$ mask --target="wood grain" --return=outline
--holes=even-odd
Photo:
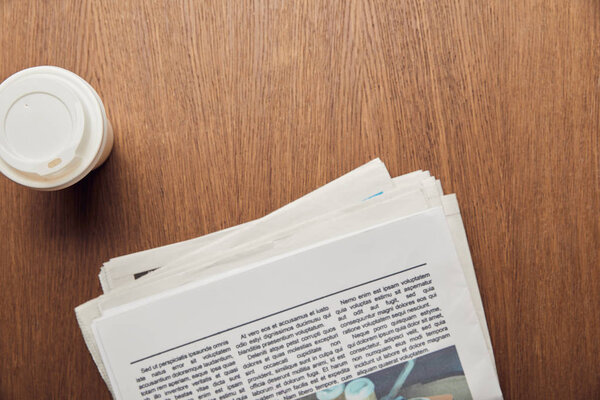
[[[382,157],[394,175],[424,168],[441,178],[447,191],[458,194],[491,332],[502,389],[507,399],[600,399],[600,214],[600,2],[593,0],[451,1],[282,1],[216,2],[107,0],[103,1],[47,1],[5,0],[0,3],[0,80],[25,67],[46,64],[57,65],[78,73],[99,90],[116,133],[114,152],[105,165],[74,187],[55,193],[35,192],[0,178],[0,399],[110,399],[84,344],[72,308],[101,293],[97,277],[99,265],[110,257],[185,239],[260,217],[376,156]]]

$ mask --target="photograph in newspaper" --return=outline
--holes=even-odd
[[[451,346],[406,362],[398,364],[341,384],[333,386],[310,395],[303,397],[297,400],[390,400],[415,398],[433,400],[470,400],[472,397],[455,347]]]

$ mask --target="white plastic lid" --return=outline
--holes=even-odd
[[[103,143],[106,116],[98,96],[83,79],[71,72],[57,67],[35,67],[18,72],[10,77],[0,85],[0,171],[13,180],[24,185],[40,189],[51,189],[67,186],[81,179],[94,167]]]

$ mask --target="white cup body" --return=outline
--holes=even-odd
[[[92,87],[78,75],[58,67],[48,66],[40,66],[20,71],[6,79],[0,86],[0,172],[17,183],[39,190],[58,190],[72,185],[82,179],[93,169],[98,167],[106,160],[112,149],[114,139],[112,127],[108,119],[101,99]]]

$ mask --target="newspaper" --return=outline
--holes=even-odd
[[[346,391],[356,388],[358,394],[370,389],[375,398],[396,398],[410,392],[420,397],[449,394],[457,398],[494,399],[501,397],[496,375],[442,209],[436,208],[264,262],[248,266],[237,274],[209,281],[199,281],[107,313],[93,323],[93,330],[117,399],[171,398],[176,399],[301,399],[344,384]],[[406,380],[389,378],[409,367],[422,370],[412,381],[408,370]]]
[[[116,399],[142,399],[397,399],[414,397],[495,399],[501,397],[488,330],[456,197],[443,194],[439,181],[422,171],[391,179],[382,163],[376,160],[263,218],[207,236],[110,260],[101,270],[100,278],[106,294],[77,308],[77,316],[89,349]]]

